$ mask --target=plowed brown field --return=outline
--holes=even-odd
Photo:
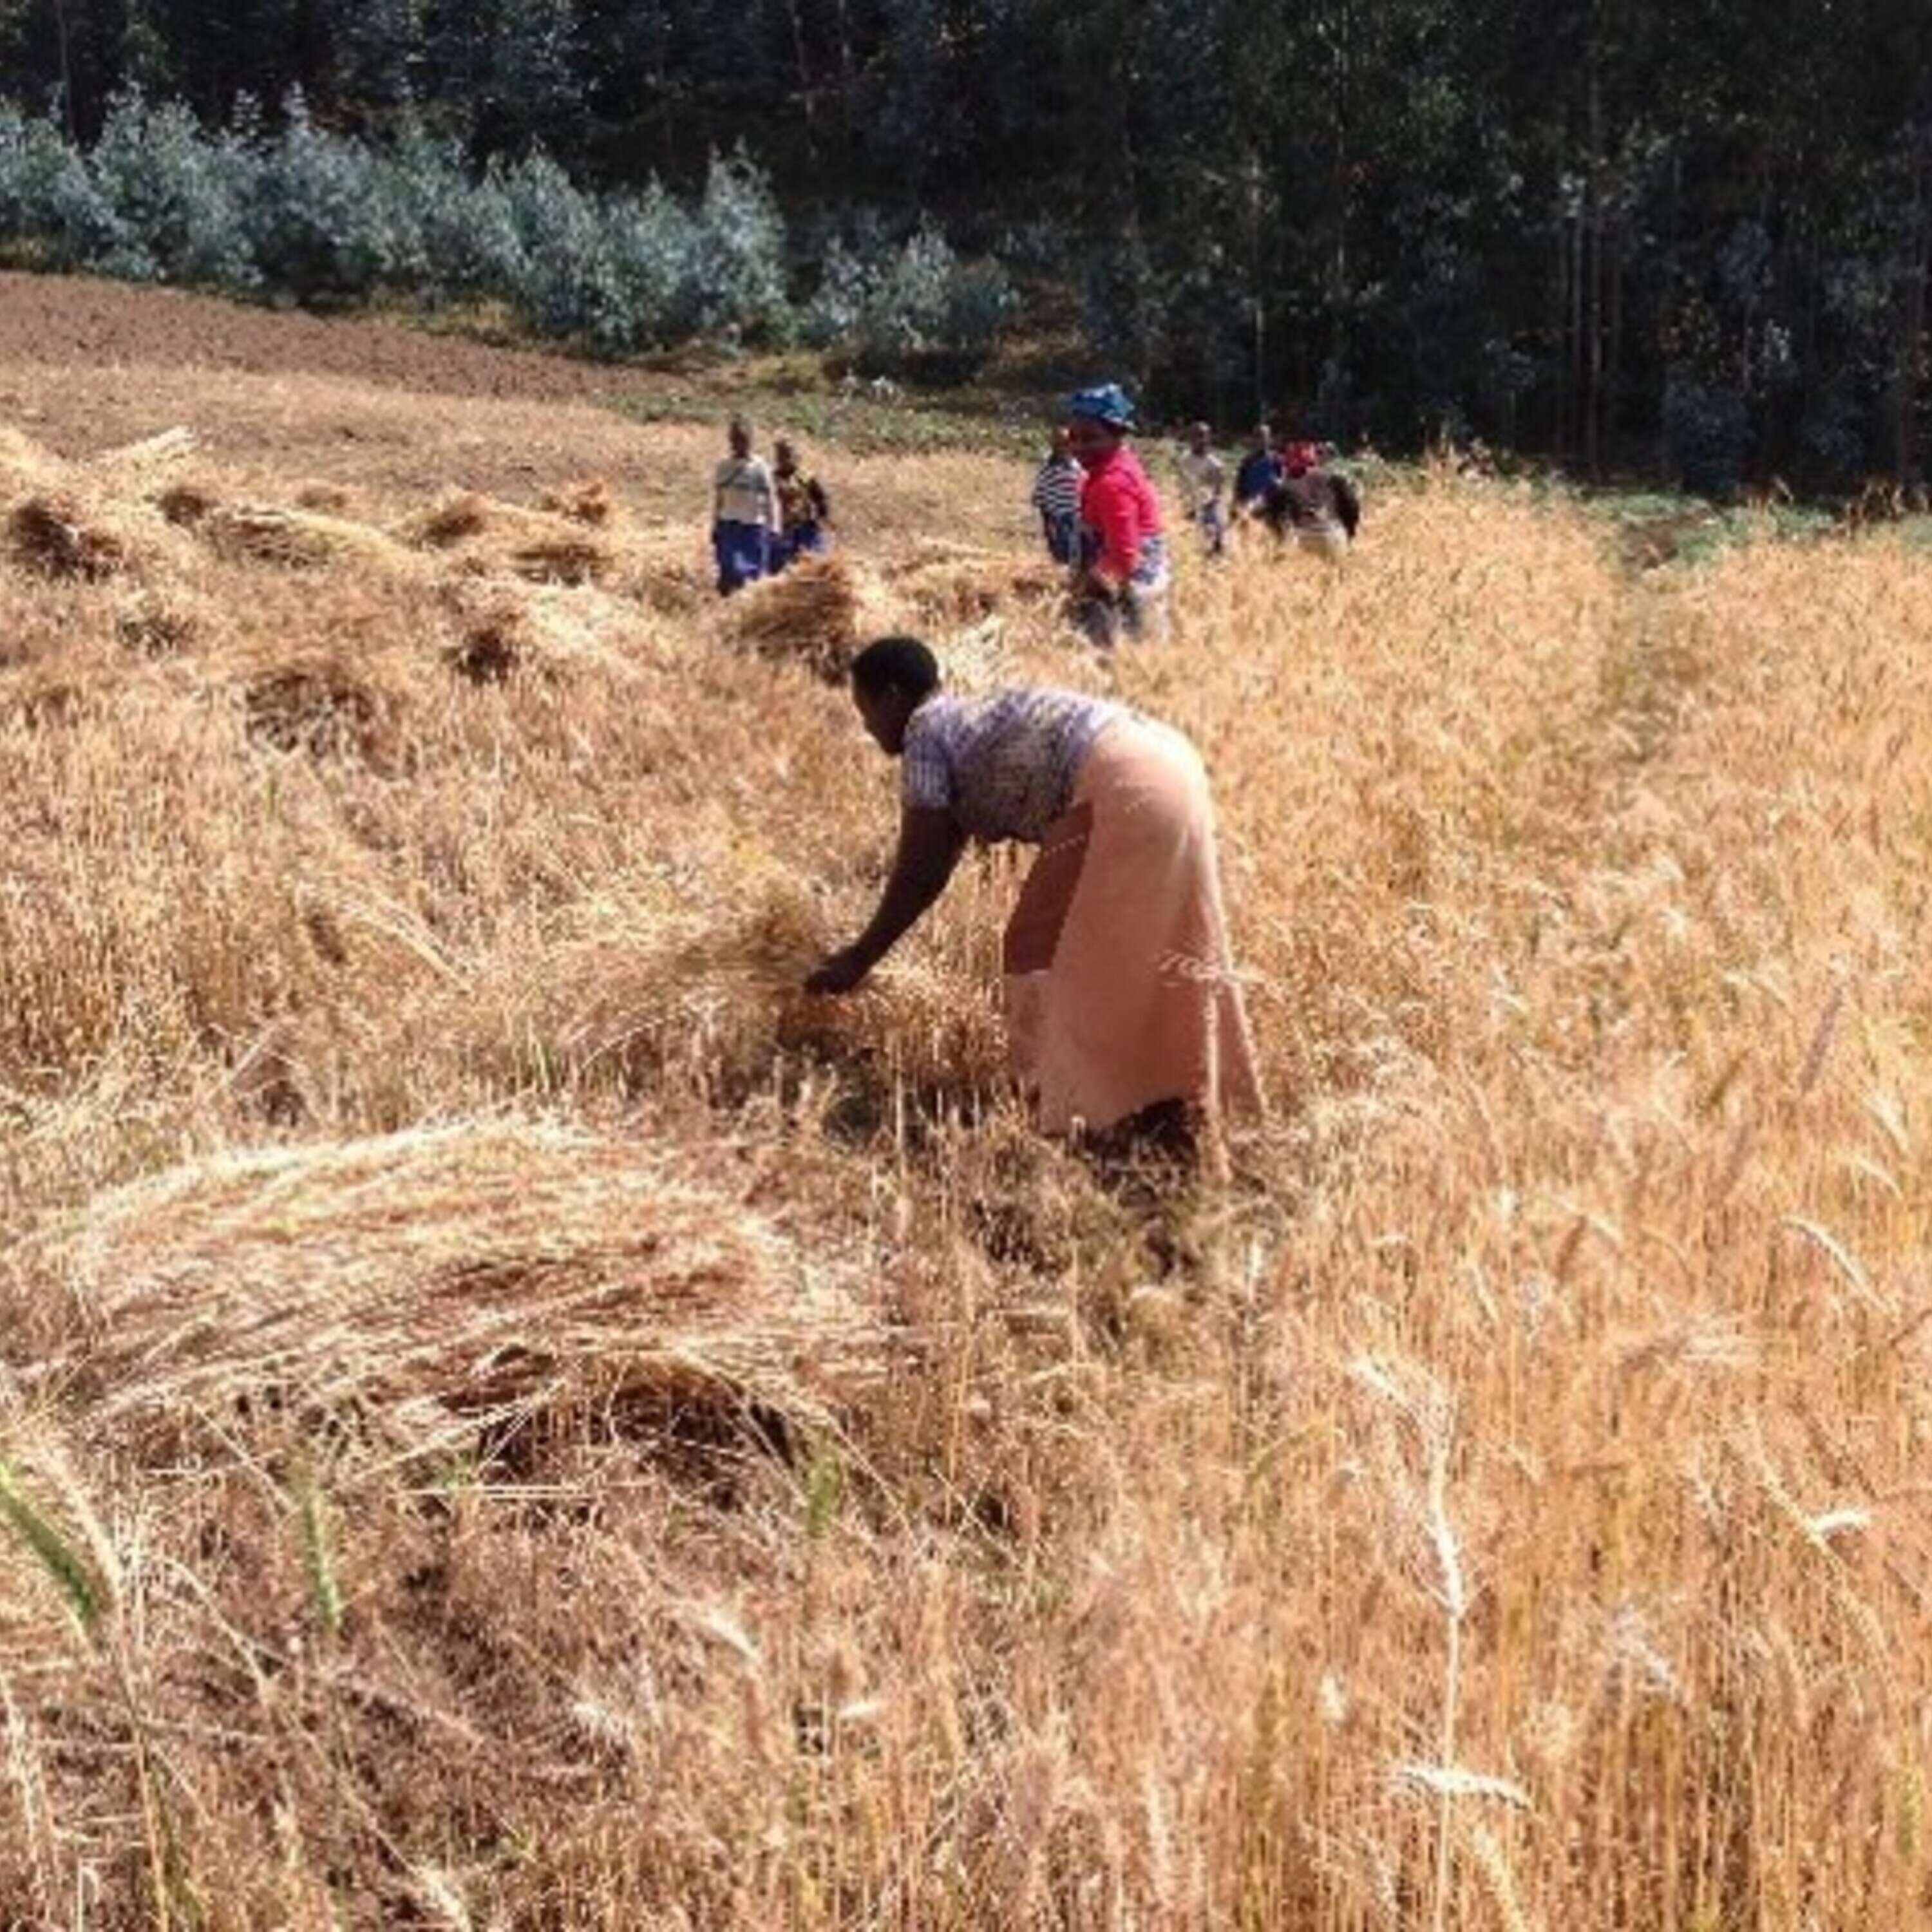
[[[556,400],[594,399],[663,386],[663,379],[635,369],[620,370],[533,350],[496,346],[367,315],[332,316],[242,304],[186,292],[61,276],[0,272],[0,362],[79,361],[100,368],[119,365],[344,376],[364,382],[445,395]]]

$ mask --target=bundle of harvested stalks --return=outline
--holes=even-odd
[[[482,613],[466,622],[459,638],[444,650],[444,660],[457,674],[478,686],[504,682],[530,653],[531,639],[526,614],[505,604]]]
[[[544,680],[561,680],[577,671],[592,670],[602,680],[622,685],[634,677],[637,658],[650,654],[652,644],[631,607],[590,588],[526,587],[496,578],[448,578],[439,586],[440,599],[453,621],[454,635],[443,646],[443,660],[458,674],[478,685],[498,683],[526,671]]]
[[[391,764],[389,728],[392,722],[390,704],[346,666],[332,658],[319,658],[287,663],[256,675],[244,687],[244,719],[250,738],[283,751],[302,751],[318,759],[352,756],[379,770]]]
[[[182,478],[169,484],[151,499],[166,520],[177,526],[191,526],[197,524],[220,506],[220,495],[212,485],[190,478]]]
[[[752,584],[732,601],[728,622],[736,641],[763,656],[803,662],[833,682],[844,676],[860,640],[860,600],[853,570],[842,556],[806,557],[780,575]]]
[[[410,574],[417,566],[408,552],[380,530],[364,524],[312,512],[239,503],[214,509],[200,524],[200,531],[218,554],[230,561],[253,561],[292,568],[314,568],[344,561],[379,566],[397,574]]]
[[[116,611],[115,627],[117,639],[128,649],[146,657],[159,658],[175,656],[202,636],[208,627],[208,611],[200,602],[184,594],[141,590],[127,597]]]
[[[17,430],[0,424],[0,501],[32,492],[58,490],[71,482],[72,466]]]
[[[579,523],[601,526],[610,521],[614,506],[608,486],[602,478],[580,481],[543,491],[538,501],[544,509]]]
[[[538,533],[516,545],[508,554],[508,563],[518,574],[534,582],[577,585],[599,581],[608,569],[612,559],[606,547],[578,533]]]
[[[47,1333],[28,1338],[34,1375],[90,1405],[91,1426],[161,1454],[205,1416],[218,1427],[284,1414],[299,1428],[327,1416],[388,1453],[442,1453],[542,1415],[624,1414],[650,1432],[695,1407],[729,1417],[754,1405],[791,1424],[822,1419],[831,1391],[866,1363],[874,1337],[835,1272],[808,1262],[736,1202],[700,1186],[632,1140],[607,1140],[543,1123],[500,1120],[416,1130],[374,1139],[218,1156],[116,1190],[25,1246],[11,1264],[23,1306],[48,1309]]]
[[[888,574],[893,586],[928,622],[971,622],[1018,604],[1042,603],[1064,590],[1066,573],[1050,562],[982,553],[972,555],[926,559]]]
[[[338,517],[346,516],[354,507],[355,500],[351,491],[344,485],[328,482],[314,482],[302,485],[295,494],[294,501],[299,508]]]
[[[902,1103],[929,1112],[976,1112],[1004,1078],[1004,1035],[988,986],[962,985],[909,956],[881,970],[851,999],[830,1001],[804,992],[805,976],[845,934],[794,874],[746,878],[736,894],[742,910],[736,918],[655,906],[620,914],[566,956],[553,978],[566,1012],[556,1018],[558,1058],[581,1074],[615,1076],[627,1083],[672,1076],[716,1098],[737,1098],[768,1082],[777,1059],[788,1055],[836,1072],[844,1094],[879,1118]]]
[[[491,540],[480,554],[498,567],[532,581],[574,585],[602,580],[614,561],[608,545],[586,535],[583,520],[491,500],[469,491],[446,496],[427,511],[406,519],[396,526],[394,535],[401,542],[418,548],[448,548],[486,536]]]
[[[8,549],[15,561],[26,568],[51,578],[96,580],[116,574],[128,568],[135,552],[127,533],[112,515],[76,495],[32,494],[15,504],[8,517]]]
[[[416,513],[397,526],[394,533],[400,542],[420,547],[442,548],[462,542],[481,532],[489,521],[489,508],[485,499],[473,491],[460,490],[446,494],[424,512]]]
[[[89,460],[88,469],[107,488],[126,496],[151,496],[163,478],[176,470],[194,453],[198,444],[194,432],[184,426],[178,426],[99,454]]]

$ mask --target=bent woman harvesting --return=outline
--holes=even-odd
[[[833,994],[854,988],[940,894],[967,840],[1019,840],[1041,847],[1006,927],[1004,948],[1005,1004],[1012,1066],[1048,1132],[1107,1130],[1162,1106],[1213,1113],[1258,1108],[1260,1098],[1244,1011],[1228,952],[1208,782],[1197,752],[1180,734],[1116,704],[1063,690],[1017,688],[973,699],[941,694],[937,661],[917,639],[890,637],[868,646],[853,664],[853,698],[868,734],[903,766],[898,853],[877,911],[858,939],[825,961],[806,981],[810,991]]]

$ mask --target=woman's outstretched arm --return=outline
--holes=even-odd
[[[946,812],[908,806],[902,809],[898,842],[890,874],[872,919],[857,939],[824,961],[806,980],[807,991],[837,994],[854,989],[938,898],[950,880],[964,843],[964,836]]]

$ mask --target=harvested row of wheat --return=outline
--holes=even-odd
[[[758,1403],[794,1422],[823,1418],[843,1378],[861,1372],[876,1342],[873,1328],[838,1270],[806,1257],[756,1217],[648,1148],[538,1120],[501,1119],[423,1129],[370,1139],[218,1156],[112,1192],[26,1243],[12,1259],[17,1375],[28,1385],[61,1386],[90,1412],[93,1434],[163,1452],[195,1416],[215,1426],[238,1410],[352,1418],[390,1452],[425,1452],[472,1437],[479,1426],[548,1413],[581,1414],[600,1404]]]

